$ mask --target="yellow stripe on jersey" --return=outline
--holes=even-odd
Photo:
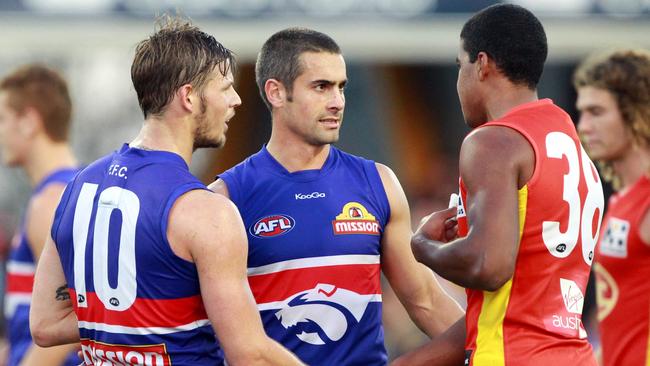
[[[478,327],[476,343],[476,348],[472,364],[476,366],[505,366],[505,357],[503,333],[503,322],[506,312],[510,296],[512,284],[512,279],[511,279],[496,291],[492,292],[484,291],[481,312],[478,319]],[[525,186],[518,191],[519,212],[519,239],[521,239],[525,222],[528,193],[528,188]]]
[[[646,350],[646,356],[645,366],[650,366],[650,334],[648,334],[648,342]]]

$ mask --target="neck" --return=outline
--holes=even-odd
[[[644,174],[648,174],[650,170],[650,147],[646,147],[644,148],[633,145],[626,154],[622,158],[612,162],[612,167],[616,176],[617,176],[620,181],[620,186],[619,190],[625,189],[632,185],[641,178]]]
[[[318,145],[313,145],[308,143],[299,137],[292,133],[282,133],[274,126],[270,139],[267,145],[267,150],[287,171],[292,172],[322,168],[329,154],[330,148],[330,144]]]
[[[138,136],[128,144],[134,148],[172,152],[181,156],[189,166],[191,163],[192,154],[194,149],[194,137],[190,122],[182,118],[150,117],[145,120]]]
[[[46,176],[57,170],[76,167],[77,162],[67,142],[55,142],[42,140],[34,145],[30,152],[28,161],[23,167],[33,187],[43,180]]]
[[[537,92],[524,86],[514,85],[506,80],[499,80],[496,85],[490,89],[490,93],[486,100],[487,121],[492,121],[501,118],[512,109],[520,105],[538,100]]]

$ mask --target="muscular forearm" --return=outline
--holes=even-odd
[[[393,362],[390,366],[416,366],[420,365],[433,366],[455,366],[462,365],[464,360],[465,318],[463,317],[453,324],[447,331],[420,347],[400,357]]]
[[[240,365],[245,366],[251,365],[258,366],[273,366],[296,365],[303,365],[300,360],[278,343],[266,337],[265,339],[255,342],[242,349],[243,352],[239,354],[230,355],[228,362],[229,365],[238,366]]]
[[[44,296],[41,292],[35,293],[35,298],[30,309],[30,329],[34,342],[39,346],[44,347],[48,347],[79,342],[78,320],[70,303],[69,294],[66,284],[58,288],[55,295],[50,295],[56,299],[53,301],[39,301]]]
[[[70,344],[61,346],[46,348],[39,347],[38,345],[32,345],[27,352],[19,366],[30,366],[53,365],[62,365],[68,355],[79,348],[79,344]]]
[[[498,273],[487,270],[486,262],[491,259],[486,257],[486,253],[473,250],[468,237],[456,240],[450,243],[444,243],[428,239],[420,234],[415,234],[411,242],[413,252],[417,260],[430,268],[440,276],[463,287],[489,291],[494,291],[501,287],[509,278],[503,273]]]
[[[410,317],[420,330],[432,338],[436,337],[445,331],[459,319],[464,313],[460,306],[440,288],[437,294],[431,294],[431,299],[426,302],[426,306],[422,305],[412,304],[405,306]]]
[[[284,365],[304,365],[299,359],[285,348],[278,343],[274,341],[269,339],[270,344],[269,348],[269,352],[265,352],[265,365],[281,366]]]

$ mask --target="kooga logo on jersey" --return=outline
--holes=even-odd
[[[260,238],[264,238],[273,237],[285,234],[290,231],[295,225],[295,220],[291,217],[287,215],[278,214],[276,215],[271,215],[260,219],[249,228],[250,235]]]
[[[313,192],[309,194],[303,194],[299,193],[295,194],[295,199],[298,200],[302,200],[320,198],[325,198],[326,196],[326,194],[321,192]]]

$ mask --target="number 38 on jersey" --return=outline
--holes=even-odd
[[[546,149],[547,157],[553,159],[564,159],[568,164],[568,172],[564,175],[562,189],[562,198],[568,206],[568,222],[562,224],[557,221],[544,221],[542,235],[545,246],[554,257],[564,258],[570,255],[576,247],[580,237],[583,260],[590,266],[594,256],[594,249],[597,241],[604,208],[603,189],[594,165],[587,155],[581,145],[579,149],[573,139],[563,132],[551,132],[546,137]],[[585,182],[587,190],[583,202],[579,190],[579,186],[581,181]]]

